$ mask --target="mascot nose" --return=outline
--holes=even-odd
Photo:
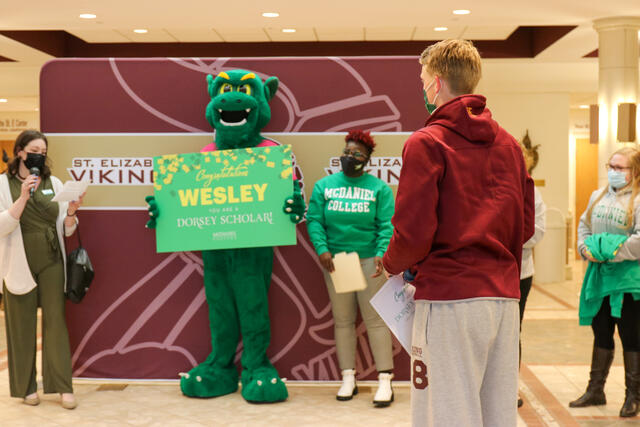
[[[237,99],[236,101],[237,103],[241,103],[243,101],[241,99]]]
[[[226,103],[226,99],[222,99],[221,102],[222,103]]]

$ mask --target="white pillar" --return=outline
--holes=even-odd
[[[617,111],[619,103],[628,102],[637,103],[639,92],[639,59],[640,45],[639,41],[640,17],[613,17],[594,20],[594,28],[598,32],[599,46],[599,83],[598,96],[599,112],[598,183],[600,187],[607,184],[607,175],[604,165],[613,152],[625,145],[617,141]]]

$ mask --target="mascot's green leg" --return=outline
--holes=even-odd
[[[237,277],[232,277],[230,266],[230,251],[218,251],[202,251],[204,266],[204,281],[206,297],[209,308],[209,320],[211,333],[212,351],[205,361],[191,370],[181,378],[180,385],[183,394],[192,397],[217,397],[235,392],[238,388],[238,372],[234,363],[234,359],[239,339],[239,317],[236,309],[234,293],[232,288],[236,282]]]
[[[241,361],[243,369],[241,377],[242,389],[242,395],[248,402],[257,403],[264,403],[284,401],[288,396],[288,391],[275,369],[267,357],[266,352],[270,342],[270,322],[268,310],[268,291],[271,280],[273,261],[273,248],[249,248],[236,250],[237,264],[240,268],[234,285],[243,343],[243,351]]]

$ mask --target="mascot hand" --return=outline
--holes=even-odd
[[[289,215],[291,221],[295,223],[301,222],[304,216],[306,206],[303,198],[298,180],[294,180],[294,189],[293,196],[286,199],[283,208],[285,214]]]
[[[155,196],[151,195],[145,198],[145,201],[149,204],[148,211],[150,219],[146,224],[145,227],[151,229],[156,229],[156,222],[159,215],[159,211],[156,200],[155,201]]]

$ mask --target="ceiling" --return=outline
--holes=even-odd
[[[517,75],[511,82],[535,82],[535,86],[552,87],[571,93],[572,104],[593,101],[597,90],[597,58],[584,58],[597,49],[597,35],[592,24],[594,19],[615,16],[640,16],[640,0],[510,0],[457,0],[449,2],[398,0],[391,2],[364,0],[325,0],[318,2],[283,0],[249,0],[227,3],[208,0],[189,0],[185,2],[113,0],[99,2],[83,0],[49,1],[27,0],[10,6],[0,4],[0,96],[9,100],[0,104],[0,111],[34,111],[38,104],[38,76],[41,65],[54,57],[83,56],[176,56],[226,56],[234,52],[270,55],[333,54],[338,55],[359,52],[366,54],[419,54],[428,41],[460,37],[473,40],[485,54],[487,67],[508,80]],[[78,18],[81,13],[94,13],[98,18],[89,20]],[[453,15],[453,9],[470,9],[469,15]],[[278,18],[264,18],[262,12],[279,12]],[[147,34],[134,33],[133,29],[147,29]],[[447,31],[435,31],[434,27],[447,27]],[[296,29],[294,33],[284,33],[282,29]]]

